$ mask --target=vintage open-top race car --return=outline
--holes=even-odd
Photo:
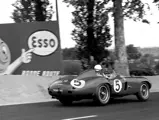
[[[72,103],[74,101],[78,101],[84,99],[92,99],[97,103],[100,105],[105,105],[109,102],[111,98],[121,97],[129,95],[136,95],[139,101],[145,101],[149,100],[150,90],[152,86],[151,82],[146,78],[144,77],[125,77],[117,74],[113,77],[110,77],[110,74],[105,76],[97,74],[95,70],[91,69],[93,70],[87,70],[76,76],[69,75],[58,79],[53,82],[49,85],[48,90],[49,94],[54,98],[58,99],[63,105],[68,105]]]

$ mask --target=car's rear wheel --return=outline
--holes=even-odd
[[[73,101],[73,100],[66,98],[62,97],[64,98],[59,98],[59,100],[63,105],[68,106],[66,105],[71,105]]]
[[[109,102],[110,98],[110,89],[108,85],[106,83],[105,85],[101,85],[98,87],[97,87],[94,100],[97,104],[101,105],[105,105]]]
[[[143,82],[140,87],[140,89],[138,93],[136,95],[139,101],[147,101],[148,100],[150,95],[150,91],[149,87],[147,83]]]

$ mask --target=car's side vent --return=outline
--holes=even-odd
[[[125,86],[124,90],[127,90],[128,86],[128,84],[129,83],[125,82]]]

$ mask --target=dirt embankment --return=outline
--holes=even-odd
[[[58,75],[56,78],[56,76],[52,78],[47,78],[34,76],[30,76],[12,75],[8,75],[4,76],[0,76],[0,105],[8,104],[13,103],[24,103],[39,102],[52,100],[50,96],[47,91],[48,85],[53,81],[57,79],[58,79]]]

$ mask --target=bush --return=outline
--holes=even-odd
[[[141,76],[152,76],[156,74],[152,71],[154,70],[148,69],[139,69],[137,68],[133,70],[130,70],[130,75]]]
[[[157,63],[156,67],[155,65],[155,70],[157,73],[158,75],[159,73],[159,63]]]
[[[152,67],[145,65],[141,63],[130,63],[129,66],[130,75],[141,76],[151,76],[155,75],[155,72],[152,68]]]
[[[78,60],[63,60],[64,74],[65,75],[77,75],[82,71],[81,66],[81,62]]]

